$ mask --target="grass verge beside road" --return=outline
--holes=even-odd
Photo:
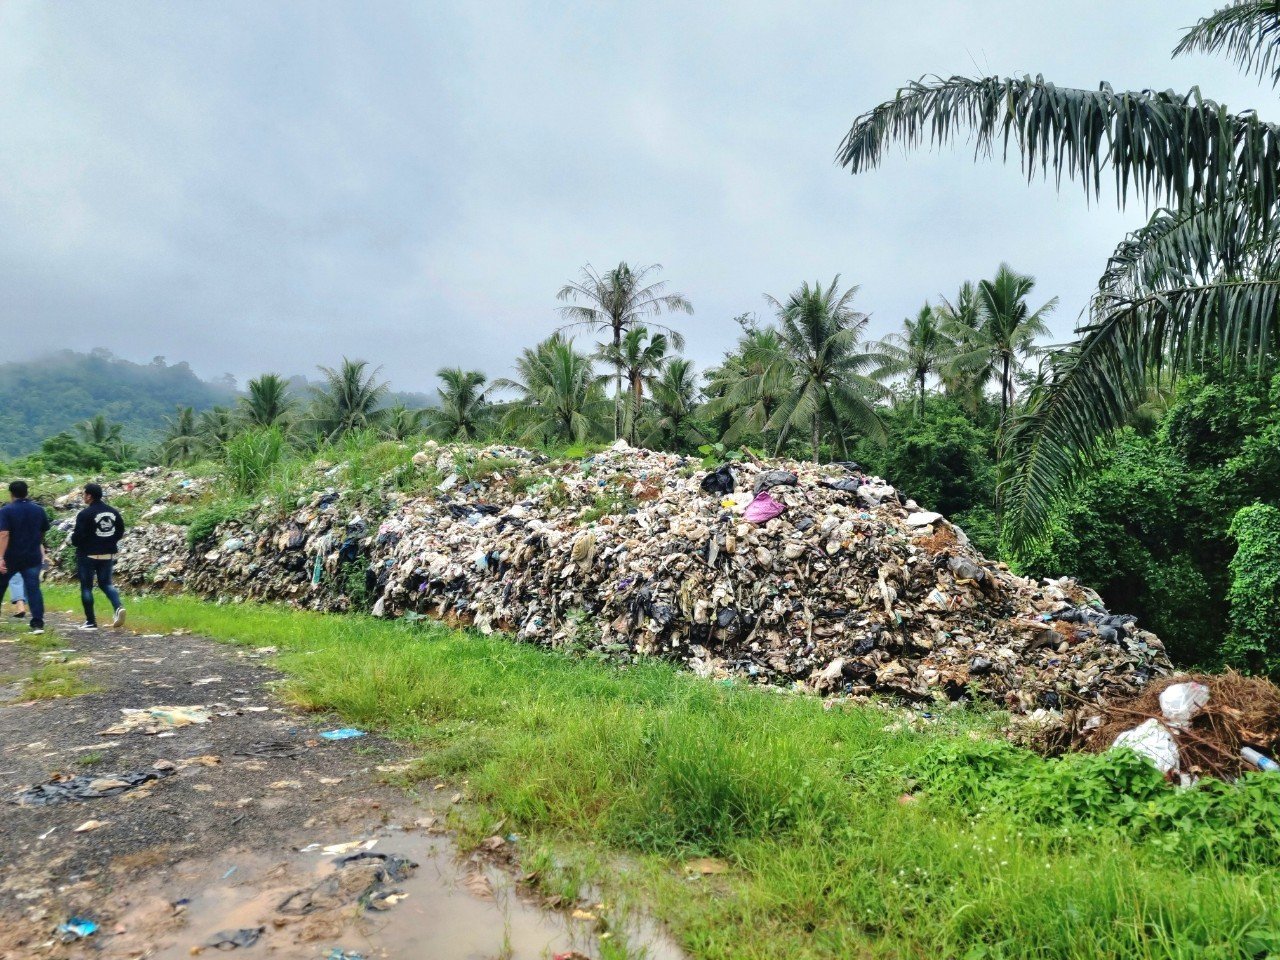
[[[975,770],[988,761],[992,716],[976,710],[947,710],[921,730],[880,708],[826,708],[814,698],[701,680],[658,662],[621,667],[435,625],[305,613],[278,607],[211,603],[177,597],[130,599],[130,624],[140,629],[182,628],[230,642],[279,648],[289,697],[306,708],[335,711],[344,721],[411,742],[422,751],[421,776],[463,778],[488,825],[500,818],[522,837],[526,867],[557,859],[596,870],[605,890],[646,906],[696,958],[955,957],[959,958],[1262,957],[1280,950],[1275,861],[1256,858],[1230,864],[1206,856],[1188,864],[1161,844],[1065,814],[1059,823],[1035,822],[1018,811],[923,788],[917,774],[974,742]],[[717,858],[728,872],[692,878],[682,867],[694,858]],[[1093,789],[1095,769],[1080,767],[1089,789],[1073,805],[1122,802]],[[1019,758],[1027,777],[1060,776],[1063,768],[1035,758]],[[49,591],[55,605],[71,604],[74,592],[58,587]],[[1204,825],[1189,822],[1170,829],[1196,831]]]

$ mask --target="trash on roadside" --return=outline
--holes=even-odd
[[[341,948],[334,947],[324,956],[324,960],[366,960],[365,955],[355,951],[347,951]]]
[[[356,738],[366,736],[365,731],[353,728],[343,728],[324,732],[319,735],[325,740],[336,741]]]
[[[108,822],[94,819],[90,819],[82,823],[74,829],[74,833],[81,833],[90,832],[106,826]]]
[[[61,936],[63,942],[71,942],[94,935],[98,929],[98,924],[93,920],[83,917],[73,916],[57,927],[57,931]]]
[[[141,709],[122,708],[121,712],[124,716],[120,722],[106,730],[100,731],[101,735],[113,735],[137,732],[149,735],[154,735],[191,725],[204,724],[210,721],[209,713],[204,706],[155,706]]]
[[[419,865],[414,861],[392,854],[363,851],[335,861],[333,872],[312,886],[296,891],[284,899],[277,907],[278,912],[288,915],[301,916],[355,902],[367,907],[373,900],[378,903],[372,909],[383,910],[399,901],[388,897],[404,893],[390,886],[408,878]]]
[[[722,874],[728,872],[730,866],[723,861],[713,858],[698,858],[684,862],[683,867],[684,871],[689,874],[701,876]]]
[[[283,758],[293,758],[300,755],[303,747],[293,742],[285,741],[263,741],[251,743],[247,746],[235,751],[234,755],[276,759]]]
[[[1169,725],[1180,729],[1185,727],[1202,709],[1210,700],[1210,690],[1202,684],[1193,681],[1171,685],[1160,693],[1159,700],[1162,712]]]
[[[1118,734],[1111,749],[1128,748],[1148,759],[1163,775],[1179,771],[1179,753],[1178,746],[1173,736],[1162,722],[1152,717],[1133,729]]]
[[[82,801],[117,795],[154,781],[173,775],[174,769],[154,768],[148,771],[138,771],[98,776],[57,774],[44,783],[20,789],[9,801],[22,807],[51,806],[67,802]]]
[[[716,494],[729,494],[734,492],[736,487],[731,468],[728,464],[723,464],[715,470],[704,476],[700,484],[701,490],[707,493]]]
[[[205,942],[204,946],[225,951],[251,947],[256,944],[266,929],[265,925],[254,928],[244,928],[220,931],[216,933]]]
[[[1261,771],[1266,772],[1280,772],[1280,764],[1269,757],[1250,747],[1244,747],[1241,751],[1241,755],[1244,760],[1256,767]]]
[[[776,500],[766,491],[760,491],[744,510],[744,517],[748,522],[760,524],[765,523],[783,513],[786,509],[786,505]]]
[[[1120,735],[1153,721],[1159,723],[1177,746],[1180,772],[1194,778],[1209,776],[1228,782],[1259,767],[1244,754],[1246,748],[1262,756],[1275,756],[1280,747],[1280,687],[1266,679],[1228,671],[1221,674],[1185,674],[1158,679],[1137,697],[1116,699],[1099,706],[1083,705],[1064,714],[1054,749],[1082,749],[1100,752],[1110,747]]]

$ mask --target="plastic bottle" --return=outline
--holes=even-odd
[[[1257,767],[1260,770],[1266,772],[1280,772],[1280,764],[1260,752],[1249,747],[1244,747],[1241,751],[1241,755],[1243,759]]]

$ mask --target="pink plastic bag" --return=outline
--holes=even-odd
[[[770,496],[767,491],[761,491],[747,506],[744,511],[744,517],[747,521],[755,523],[764,523],[784,512],[786,506]]]

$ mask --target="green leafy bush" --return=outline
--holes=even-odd
[[[1230,535],[1239,545],[1230,565],[1231,581],[1228,596],[1232,629],[1225,646],[1225,659],[1231,664],[1252,669],[1265,669],[1273,673],[1280,671],[1280,508],[1260,503],[1245,507],[1236,513],[1230,528]]]
[[[220,524],[246,514],[253,505],[251,501],[241,498],[217,501],[197,511],[191,518],[187,530],[187,542],[193,548],[209,538]]]

